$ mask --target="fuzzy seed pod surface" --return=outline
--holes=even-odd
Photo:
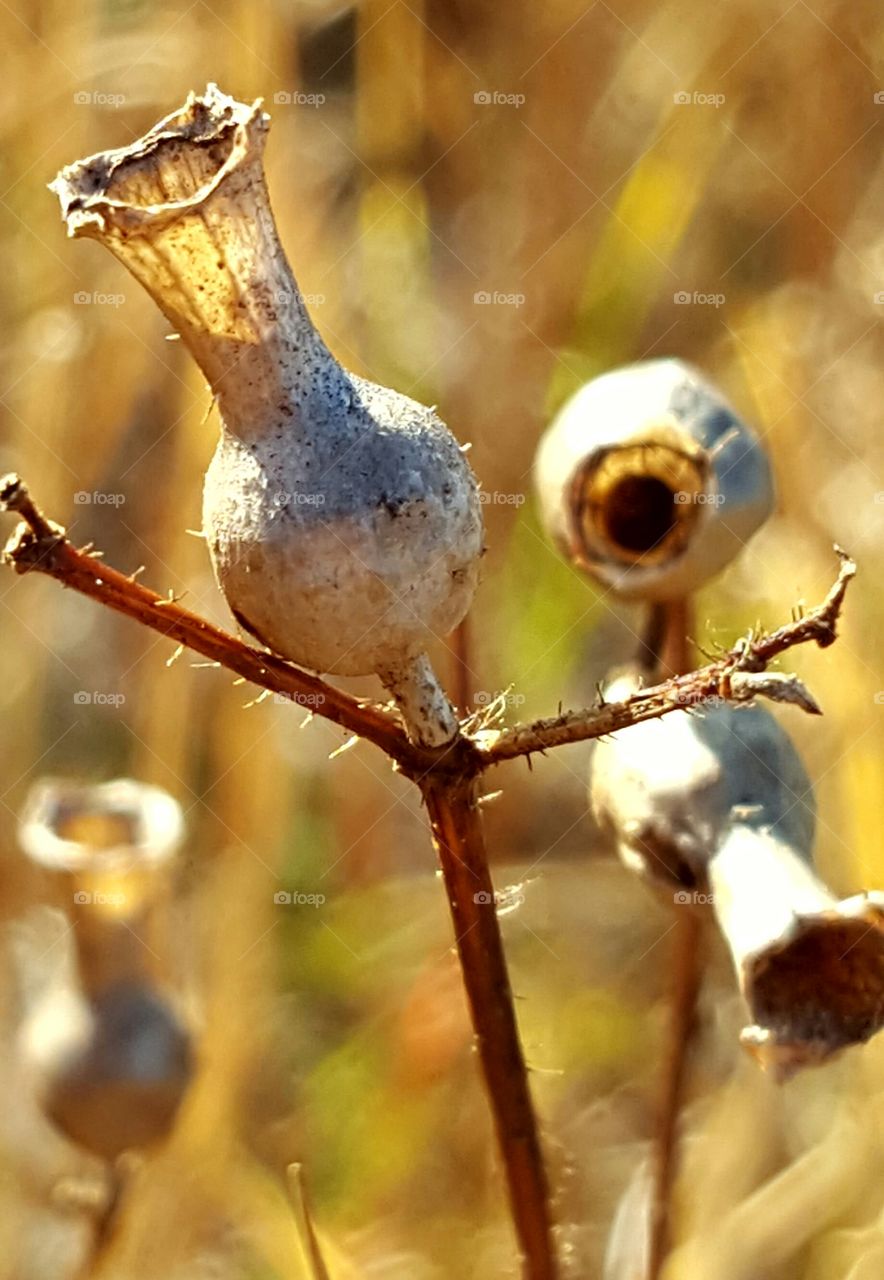
[[[348,675],[379,674],[395,695],[417,737],[444,742],[457,725],[424,655],[428,644],[451,631],[466,613],[475,590],[484,538],[478,487],[461,448],[435,412],[404,395],[346,371],[331,354],[313,324],[278,239],[262,167],[268,120],[259,105],[238,103],[211,84],[130,147],[90,157],[63,170],[54,183],[70,234],[101,240],[143,284],[184,339],[218,397],[222,436],[205,481],[203,521],[217,580],[241,626],[279,654],[316,671]]]
[[[564,405],[541,441],[535,464],[535,482],[546,530],[565,556],[624,597],[657,601],[679,598],[698,588],[731,560],[772,511],[774,495],[770,465],[759,439],[712,383],[694,368],[676,359],[661,359],[615,369],[588,382]]]

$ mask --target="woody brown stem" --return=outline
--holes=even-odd
[[[428,776],[421,786],[446,887],[476,1042],[504,1165],[512,1216],[523,1258],[525,1280],[554,1280],[558,1273],[553,1244],[547,1178],[518,1030],[479,813],[476,779],[452,783]]]
[[[0,508],[19,514],[23,521],[4,550],[4,559],[17,573],[40,572],[171,639],[261,687],[286,696],[383,750],[421,789],[427,805],[457,933],[457,944],[483,1071],[498,1136],[515,1227],[524,1258],[526,1280],[556,1280],[548,1187],[516,1021],[476,801],[477,778],[491,765],[567,743],[598,737],[715,697],[744,699],[753,693],[737,683],[764,671],[769,662],[796,644],[813,641],[824,647],[833,642],[840,610],[856,566],[843,554],[838,578],[822,605],[769,635],[749,638],[703,669],[669,679],[622,702],[570,713],[509,729],[480,729],[437,748],[411,742],[399,721],[379,707],[354,698],[271,653],[251,647],[183,607],[174,597],[162,597],[68,540],[62,527],[44,517],[19,476],[0,479]]]
[[[624,701],[577,710],[509,728],[477,731],[438,749],[411,743],[398,720],[370,702],[360,701],[266,650],[256,649],[184,608],[176,599],[160,595],[108,565],[86,549],[76,549],[60,526],[48,520],[34,503],[24,482],[13,474],[0,480],[0,508],[22,515],[23,521],[6,546],[2,558],[18,573],[41,572],[191,649],[266,690],[284,695],[379,747],[415,780],[430,772],[473,776],[504,761],[603,736],[679,709],[688,709],[713,697],[740,702],[753,694],[751,689],[736,686],[735,674],[758,674],[789,648],[812,641],[825,648],[833,642],[847,586],[857,571],[854,562],[842,551],[839,575],[822,604],[773,632],[740,642],[715,662],[637,692]],[[776,697],[776,693],[761,688],[758,692]]]

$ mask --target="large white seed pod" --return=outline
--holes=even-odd
[[[740,1038],[761,1063],[783,1079],[802,1066],[821,1062],[847,1045],[866,1041],[884,1025],[884,893],[866,893],[840,902],[815,874],[812,857],[814,814],[811,783],[788,735],[764,707],[719,704],[689,715],[681,710],[614,735],[594,748],[590,786],[591,805],[601,825],[612,833],[623,863],[652,882],[679,909],[712,908],[730,952],[752,1018]],[[609,700],[628,695],[634,685],[626,679],[607,692]]]
[[[639,363],[609,372],[588,382],[565,404],[542,439],[535,462],[535,481],[545,527],[563,554],[622,596],[662,602],[689,594],[725,566],[769,515],[775,499],[768,458],[756,435],[721,394],[698,370],[676,359],[664,359]]]
[[[278,239],[261,161],[269,121],[258,103],[242,105],[210,85],[129,147],[96,155],[64,169],[52,185],[60,198],[70,235],[87,235],[103,242],[147,289],[190,348],[217,396],[222,422],[220,443],[205,480],[203,521],[218,582],[240,624],[277,653],[316,671],[350,675],[379,674],[396,696],[415,736],[427,742],[445,742],[457,725],[424,655],[430,641],[449,632],[464,617],[475,589],[484,536],[478,488],[461,448],[432,409],[344,370],[332,356],[310,319]]]

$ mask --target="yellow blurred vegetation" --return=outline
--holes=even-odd
[[[489,556],[472,623],[474,689],[517,693],[519,718],[588,700],[605,669],[629,656],[637,619],[562,565],[541,536],[530,495],[531,456],[548,415],[583,378],[627,360],[674,353],[706,368],[765,435],[779,480],[780,512],[700,602],[698,641],[710,646],[822,597],[833,576],[835,540],[859,560],[860,574],[837,647],[789,656],[826,711],[818,724],[784,711],[818,787],[820,865],[839,890],[884,886],[884,692],[880,636],[884,558],[884,224],[884,18],[873,0],[739,0],[705,9],[684,1],[364,0],[351,8],[321,0],[198,0],[193,4],[8,0],[2,7],[0,469],[21,471],[46,511],[116,564],[226,625],[199,531],[201,479],[218,427],[199,374],[134,282],[96,245],[67,243],[46,182],[71,159],[130,141],[210,78],[239,98],[264,97],[273,118],[267,169],[282,235],[320,330],[345,364],[440,407],[488,492],[526,497],[487,505]],[[3,914],[10,939],[44,894],[16,847],[16,817],[30,782],[46,773],[98,778],[127,774],[168,788],[187,810],[189,835],[173,929],[175,966],[200,1015],[202,1070],[172,1144],[141,1172],[107,1276],[313,1280],[287,1165],[300,1163],[333,1276],[409,1280],[515,1276],[511,1240],[441,893],[419,804],[368,745],[327,762],[341,738],[328,726],[250,694],[151,636],[45,581],[0,579]],[[612,1218],[648,1147],[666,965],[666,916],[609,861],[585,810],[586,750],[569,748],[516,778],[513,765],[486,817],[499,883],[520,883],[524,903],[504,918],[514,985],[573,1276],[598,1277]],[[877,1280],[884,1266],[882,1040],[778,1089],[739,1055],[739,1013],[726,963],[713,949],[694,1059],[671,1280]],[[0,1137],[0,1277],[65,1278],[83,1241],[83,1221],[52,1209],[52,1187],[84,1164],[38,1117],[14,1054],[20,1006],[10,945],[4,975]],[[278,885],[326,897],[322,908],[274,905]],[[76,703],[77,691],[122,693],[122,706]],[[477,304],[477,292],[519,295],[521,304]],[[523,102],[476,102],[476,94],[518,95]],[[75,495],[122,494],[116,506]]]

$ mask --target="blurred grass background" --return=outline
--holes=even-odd
[[[884,20],[872,0],[738,0],[703,12],[685,0],[495,4],[485,0],[116,3],[11,0],[0,7],[5,64],[0,96],[0,471],[20,470],[47,511],[116,564],[228,625],[199,538],[201,476],[218,429],[200,376],[147,298],[98,245],[67,242],[46,183],[64,162],[133,139],[210,78],[241,99],[263,96],[273,118],[266,166],[281,232],[315,319],[335,353],[353,369],[440,406],[487,491],[488,558],[472,621],[475,700],[511,686],[511,719],[588,701],[606,668],[630,655],[637,618],[561,564],[543,539],[530,495],[531,456],[550,413],[583,379],[622,361],[675,353],[708,370],[765,435],[779,480],[779,513],[699,602],[699,642],[728,641],[750,625],[780,623],[797,600],[818,601],[834,576],[833,540],[859,558],[860,573],[837,649],[793,655],[827,714],[818,724],[785,713],[818,786],[820,866],[840,891],[884,886],[879,818],[884,810],[882,661],[884,314]],[[318,1223],[359,1276],[413,1280],[515,1276],[490,1131],[423,816],[412,790],[366,745],[327,763],[340,735],[270,700],[245,709],[250,691],[172,654],[170,645],[42,580],[0,580],[1,913],[13,928],[44,894],[16,849],[16,813],[36,776],[133,776],[167,787],[186,807],[190,832],[172,958],[202,1013],[204,1069],[176,1141],[144,1183],[113,1275],[294,1277],[284,1166],[301,1161]],[[520,884],[521,903],[503,921],[573,1275],[596,1277],[617,1204],[646,1152],[663,1015],[668,918],[608,860],[585,811],[586,749],[574,748],[500,774],[486,820],[500,885]],[[777,1090],[738,1053],[739,1006],[713,943],[696,1054],[672,1277],[828,1280],[880,1276],[884,1251],[879,1043]],[[0,1122],[2,1276],[68,1276],[70,1249],[47,1245],[50,1187],[78,1159],[29,1109],[11,1045],[20,1009],[6,959],[3,1078],[17,1103]],[[274,905],[279,886],[326,897],[321,908]]]

